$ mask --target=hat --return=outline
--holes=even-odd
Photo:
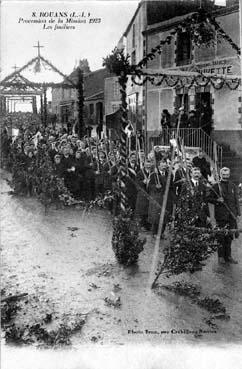
[[[61,155],[59,154],[57,154],[53,157],[56,158],[61,158]]]
[[[220,169],[220,175],[225,171],[229,171],[230,173],[230,169],[228,167],[224,167]]]

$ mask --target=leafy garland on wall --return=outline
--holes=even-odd
[[[201,10],[177,25],[164,40],[160,40],[159,44],[151,49],[151,52],[146,55],[137,65],[130,65],[128,60],[124,60],[122,55],[123,51],[119,51],[116,47],[111,54],[103,60],[103,64],[112,73],[119,75],[123,73],[131,75],[131,79],[132,83],[141,86],[148,82],[156,86],[160,86],[164,83],[169,87],[186,87],[189,89],[194,86],[206,87],[209,83],[217,90],[227,87],[231,90],[236,90],[239,86],[241,82],[240,78],[233,79],[229,80],[224,78],[219,78],[215,76],[208,76],[199,71],[196,76],[178,76],[162,73],[152,74],[144,72],[142,69],[147,66],[148,62],[156,57],[156,54],[161,54],[163,45],[170,45],[173,38],[176,34],[184,30],[189,32],[195,45],[199,47],[204,45],[208,47],[215,44],[215,31],[217,31],[223,38],[227,40],[236,51],[239,56],[240,54],[240,49],[224,31],[212,16]]]
[[[181,87],[179,88],[185,87],[189,89],[194,86],[206,87],[210,82],[214,89],[219,90],[226,86],[231,90],[235,90],[239,87],[240,83],[240,79],[236,79],[228,80],[216,77],[211,77],[205,76],[202,73],[196,77],[188,76],[189,77],[175,76],[171,76],[163,73],[151,75],[147,73],[143,72],[140,75],[138,71],[138,74],[131,76],[132,83],[141,86],[148,82],[149,82],[153,85],[158,86],[162,85],[164,82],[169,87]]]
[[[216,21],[215,18],[208,14],[202,9],[200,11],[187,18],[171,31],[170,34],[155,47],[137,64],[136,68],[134,67],[130,71],[132,83],[141,86],[148,82],[156,86],[160,86],[163,82],[169,87],[187,87],[189,90],[193,85],[204,87],[206,87],[210,82],[214,89],[219,90],[226,86],[231,90],[236,90],[240,84],[240,79],[236,79],[228,80],[215,77],[208,77],[201,72],[200,71],[196,77],[193,76],[189,77],[173,76],[162,74],[151,75],[142,71],[143,67],[147,66],[148,62],[156,57],[156,54],[161,54],[163,45],[170,45],[173,38],[176,34],[182,31],[186,31],[190,33],[193,42],[198,48],[204,45],[207,47],[213,46],[215,42],[215,32],[219,33],[223,38],[229,42],[231,46],[240,56],[241,50],[226,33]]]
[[[238,55],[242,54],[240,48],[235,44],[231,38],[222,28],[212,16],[201,9],[198,13],[193,14],[192,16],[188,17],[171,31],[169,35],[164,40],[160,40],[160,44],[150,50],[152,51],[146,55],[137,65],[138,68],[142,68],[146,66],[148,62],[156,57],[156,53],[161,54],[162,50],[162,46],[166,44],[170,45],[173,38],[176,34],[183,30],[189,32],[194,43],[198,47],[204,46],[208,47],[214,45],[215,37],[215,31],[217,31],[223,38],[229,42],[231,46],[237,53]],[[214,28],[213,30],[212,25]]]

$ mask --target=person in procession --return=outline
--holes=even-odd
[[[209,190],[203,178],[202,177],[200,168],[194,166],[191,170],[191,179],[183,183],[181,190],[179,202],[179,206],[185,210],[191,208],[194,212],[194,205],[196,208],[196,217],[190,221],[192,226],[199,227],[207,227],[210,222],[210,214],[208,205],[208,201],[207,199]]]
[[[147,159],[141,165],[136,177],[137,189],[137,196],[135,210],[135,216],[139,223],[142,228],[143,226],[146,230],[150,230],[150,225],[148,221],[149,197],[149,193],[148,190],[150,179],[152,166],[153,164],[151,160]]]
[[[137,196],[136,179],[137,172],[139,171],[139,166],[137,162],[136,152],[132,152],[130,155],[128,164],[127,169],[127,174],[125,178],[126,190],[126,196],[130,207],[134,212],[135,208]]]
[[[162,205],[164,192],[165,190],[165,177],[164,164],[161,160],[156,168],[156,166],[155,166],[150,176],[150,180],[148,186],[148,190],[150,197],[149,201],[148,216],[148,221],[151,225],[151,227],[152,235],[155,236],[157,234]]]
[[[238,231],[231,232],[228,230],[235,230],[238,228],[237,221],[241,214],[237,188],[235,184],[230,180],[230,169],[224,166],[220,171],[220,182],[213,185],[208,196],[208,201],[214,205],[214,214],[217,226],[223,230],[217,237],[219,245],[218,250],[218,260],[220,264],[228,263],[237,264],[238,262],[232,257],[231,252],[231,247],[234,237],[239,237]]]
[[[200,148],[197,156],[195,156],[192,160],[193,166],[200,168],[201,173],[204,179],[208,180],[208,176],[211,176],[211,173],[210,164],[206,159],[204,156],[203,150]]]

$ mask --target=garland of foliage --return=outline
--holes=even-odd
[[[15,86],[15,83],[7,82],[10,78],[14,76],[19,74],[22,71],[26,69],[35,62],[39,63],[41,59],[43,61],[52,68],[53,70],[64,78],[64,80],[69,82],[69,84],[65,83],[38,83],[27,81],[26,80],[26,85],[34,87],[44,87],[42,86],[49,87],[60,87],[66,85],[66,87],[71,87],[71,86],[76,88],[76,86],[71,79],[54,66],[51,62],[41,56],[38,56],[32,59],[27,63],[16,71],[7,76],[1,81],[0,85],[3,86]]]
[[[128,266],[137,262],[139,254],[143,249],[143,246],[146,241],[139,238],[139,233],[137,224],[132,219],[133,214],[129,208],[125,190],[126,189],[125,179],[127,175],[127,159],[128,155],[127,150],[127,136],[125,129],[128,123],[127,118],[127,101],[126,87],[128,79],[128,75],[133,70],[129,63],[129,56],[126,57],[123,50],[119,51],[117,48],[112,51],[112,54],[106,57],[103,61],[103,65],[112,73],[114,73],[119,76],[118,80],[120,85],[122,117],[121,139],[120,152],[119,188],[120,194],[120,202],[121,212],[119,216],[114,219],[113,225],[112,248],[119,263],[123,265]]]
[[[151,75],[147,73],[143,72],[141,75],[140,73],[131,76],[132,83],[141,86],[148,82],[149,82],[153,85],[158,86],[162,85],[164,82],[169,87],[185,87],[189,89],[194,85],[202,87],[207,86],[210,82],[214,89],[219,90],[226,86],[231,90],[235,90],[239,87],[240,83],[240,79],[233,79],[230,81],[222,78],[218,79],[217,77],[209,77],[202,74],[195,77],[186,76],[188,77],[172,76],[161,73],[153,74]],[[142,77],[142,81],[136,81],[137,76],[140,80]]]
[[[128,78],[126,74],[122,71],[120,78],[119,76],[119,81],[121,88],[120,90],[121,94],[121,100],[122,104],[121,107],[122,111],[122,115],[121,119],[122,121],[121,136],[120,157],[120,161],[119,180],[121,191],[121,209],[125,212],[128,207],[127,196],[126,198],[125,187],[126,187],[125,182],[125,178],[127,174],[127,159],[128,155],[127,150],[127,135],[125,131],[125,129],[128,123],[127,121],[127,117],[126,86]]]
[[[59,88],[57,87],[70,88],[74,88],[73,86],[67,83],[55,83],[49,82],[51,83],[45,82],[41,83],[33,82],[24,83],[18,82],[0,82],[0,86],[7,87],[12,87],[18,89],[27,89],[27,87],[46,88],[51,87],[55,88],[53,87]],[[76,89],[76,86],[75,87]]]
[[[177,33],[183,31],[189,32],[192,40],[194,44],[198,47],[205,45],[207,47],[214,45],[215,39],[215,31],[217,31],[223,38],[229,42],[231,46],[235,49],[238,55],[240,55],[241,51],[239,47],[237,46],[216,21],[214,17],[207,13],[202,9],[198,12],[188,17],[183,21],[173,30],[170,33],[164,40],[160,40],[160,42],[157,46],[152,48],[150,53],[147,54],[137,65],[138,68],[142,68],[146,66],[149,61],[155,58],[157,53],[161,54],[162,50],[162,46],[166,44],[170,45],[171,41]],[[212,25],[214,28],[213,30]]]
[[[222,36],[222,38],[229,42],[229,43],[231,46],[236,52],[239,57],[241,55],[241,51],[239,46],[233,42],[233,40],[231,38],[222,28],[217,22],[214,17],[213,17],[208,14],[208,16],[209,20],[214,27],[218,34]]]

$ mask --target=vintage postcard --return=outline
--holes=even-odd
[[[0,97],[1,177],[1,368],[6,369],[106,369],[241,368],[242,325],[241,321],[242,281],[242,92],[241,73],[242,5],[240,0],[119,0],[76,1],[72,0],[28,1],[2,0],[0,5],[1,33]]]

